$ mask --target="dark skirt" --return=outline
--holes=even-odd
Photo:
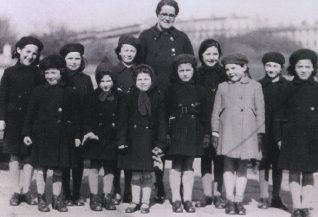
[[[318,172],[318,126],[303,126],[287,125],[283,127],[282,146],[278,164],[279,168],[289,170],[305,172]]]
[[[115,144],[116,143],[108,144],[108,142],[103,140],[102,141],[96,140],[87,140],[89,141],[85,142],[83,154],[83,158],[85,159],[94,160],[103,160],[101,161],[107,160],[112,161],[117,159],[117,155],[116,150],[117,148]]]

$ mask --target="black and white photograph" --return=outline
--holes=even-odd
[[[264,1],[240,0],[0,0],[0,217],[29,217],[58,216],[81,217],[168,216],[219,217],[236,216],[259,217],[318,217],[318,2],[314,0],[270,0]]]

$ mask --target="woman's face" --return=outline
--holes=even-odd
[[[122,60],[125,64],[130,65],[134,63],[134,59],[135,59],[137,53],[137,49],[133,46],[129,44],[123,44],[121,47],[119,54],[121,58],[121,62]]]
[[[178,66],[177,72],[179,77],[181,81],[185,82],[189,82],[192,78],[194,74],[194,70],[192,65],[189,63],[183,63]]]
[[[158,23],[159,27],[163,29],[167,29],[171,28],[174,24],[176,15],[175,12],[175,8],[169,5],[165,5],[161,7],[161,10],[157,17],[158,19]]]
[[[152,83],[150,75],[147,73],[142,73],[142,72],[138,74],[136,80],[136,87],[141,91],[148,91],[150,88]]]
[[[243,66],[236,64],[226,64],[225,66],[225,70],[228,77],[232,82],[237,82],[241,80],[244,76],[247,69],[247,65],[245,63]]]
[[[309,59],[302,59],[304,60],[300,60],[296,63],[295,68],[296,75],[297,75],[299,79],[304,80],[305,80],[309,79],[312,74],[314,70],[314,68],[311,60]]]
[[[278,63],[272,62],[268,62],[264,64],[265,71],[268,77],[272,79],[272,80],[278,77],[282,71],[282,65]]]
[[[45,73],[45,78],[49,85],[56,85],[61,79],[61,73],[59,69],[54,68],[50,68],[50,69],[45,70],[44,75]]]
[[[218,63],[219,61],[220,55],[218,49],[214,46],[212,46],[208,48],[203,52],[202,57],[204,64],[211,67]]]
[[[113,85],[113,81],[110,75],[104,75],[101,80],[99,84],[99,87],[102,91],[107,92],[111,90],[114,84]]]
[[[78,70],[80,68],[82,59],[81,54],[78,52],[70,52],[65,56],[66,66],[67,68],[72,71]]]
[[[27,44],[29,45],[26,45],[22,48],[17,47],[17,52],[19,55],[19,62],[24,65],[29,66],[35,61],[38,55],[38,48],[37,46],[32,44]]]

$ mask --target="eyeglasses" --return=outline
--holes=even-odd
[[[158,15],[162,18],[167,17],[173,19],[177,16],[175,14],[161,13]]]

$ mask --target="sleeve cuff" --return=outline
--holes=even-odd
[[[219,137],[219,133],[217,132],[212,132],[212,136]]]

